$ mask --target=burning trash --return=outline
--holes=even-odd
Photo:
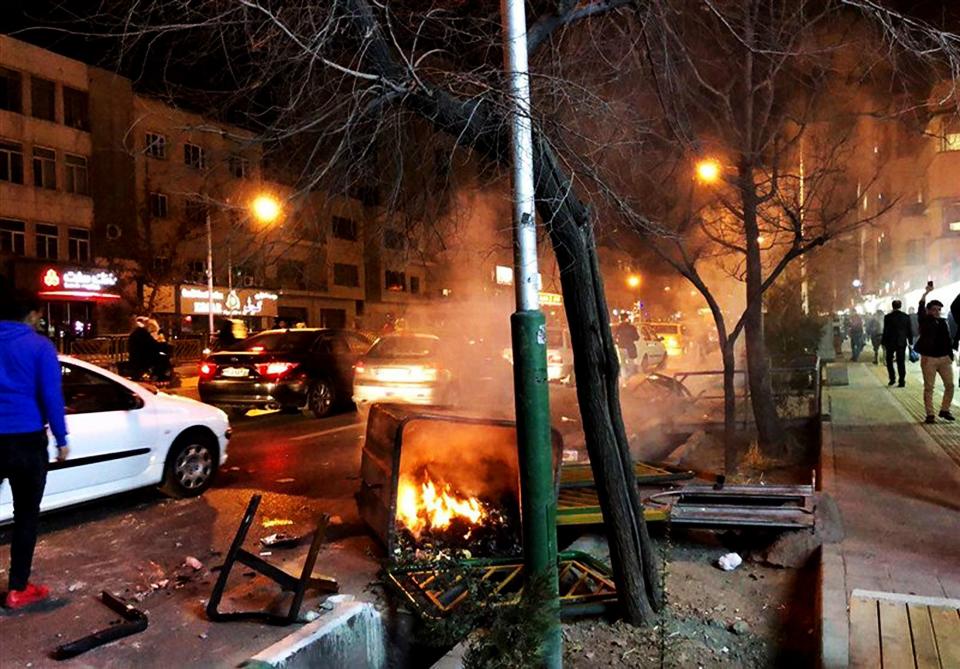
[[[476,554],[508,556],[521,554],[519,534],[519,510],[516,498],[504,497],[497,499],[472,496],[456,490],[450,483],[434,480],[425,466],[412,473],[403,474],[398,483],[396,519],[401,548],[405,553],[408,549],[420,556],[432,555],[437,556],[444,552],[455,551],[469,555]]]

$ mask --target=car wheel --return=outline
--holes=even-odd
[[[210,486],[219,466],[219,451],[214,438],[210,435],[198,431],[183,435],[176,440],[168,453],[161,490],[172,497],[181,498],[198,496]]]
[[[317,418],[322,418],[330,415],[335,401],[335,395],[333,387],[331,383],[324,379],[320,379],[311,383],[308,390],[305,410]]]

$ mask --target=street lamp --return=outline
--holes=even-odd
[[[719,162],[711,158],[699,160],[696,166],[696,174],[698,179],[704,183],[714,183],[719,180],[721,168]]]
[[[208,343],[211,339],[214,331],[214,314],[213,301],[214,285],[212,228],[210,212],[210,207],[208,206],[205,213],[205,221],[207,240],[207,277],[208,299]],[[269,194],[263,193],[256,196],[249,204],[247,208],[252,216],[259,221],[266,224],[272,223],[280,217],[282,210],[280,202]]]
[[[634,289],[639,287],[641,283],[641,277],[638,275],[632,274],[626,278],[626,283],[629,288]]]

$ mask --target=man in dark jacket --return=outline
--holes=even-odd
[[[905,365],[905,355],[907,344],[912,340],[911,324],[909,316],[901,311],[902,305],[901,300],[894,300],[892,304],[893,310],[884,316],[881,339],[884,348],[889,381],[888,385],[893,386],[896,381],[894,375],[894,358],[896,358],[899,387],[904,387],[906,370]]]
[[[60,366],[54,346],[34,329],[40,314],[33,297],[0,287],[0,484],[8,480],[13,500],[14,514],[8,591],[5,600],[7,608],[16,609],[45,599],[50,595],[47,587],[29,582],[36,539],[40,505],[45,488],[48,460],[48,439],[45,426],[49,425],[56,441],[59,461],[67,457],[67,438]]]
[[[914,349],[921,355],[921,366],[924,382],[924,401],[926,413],[926,423],[935,423],[933,403],[933,393],[937,374],[941,377],[944,389],[939,417],[948,421],[955,421],[950,409],[954,392],[953,359],[953,343],[946,320],[941,315],[943,304],[938,300],[932,300],[927,305],[926,298],[932,288],[928,287],[920,301],[918,313],[920,334]]]

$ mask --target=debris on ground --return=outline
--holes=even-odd
[[[342,517],[338,515],[334,515],[329,518],[328,525],[342,525],[343,521]]]
[[[723,555],[718,559],[717,564],[719,568],[725,571],[732,571],[738,568],[742,564],[743,560],[741,556],[738,553],[732,552]]]
[[[320,617],[320,613],[314,610],[309,610],[305,612],[303,617],[304,621],[308,623],[316,620]]]
[[[187,556],[184,561],[184,565],[191,568],[196,571],[203,569],[203,563],[196,558],[192,556]]]
[[[274,533],[260,539],[262,545],[274,548],[287,548],[296,547],[301,541],[303,537],[290,535],[283,533]]]
[[[78,581],[71,584],[67,587],[68,592],[72,593],[82,589],[86,587],[86,583],[82,581]]]

